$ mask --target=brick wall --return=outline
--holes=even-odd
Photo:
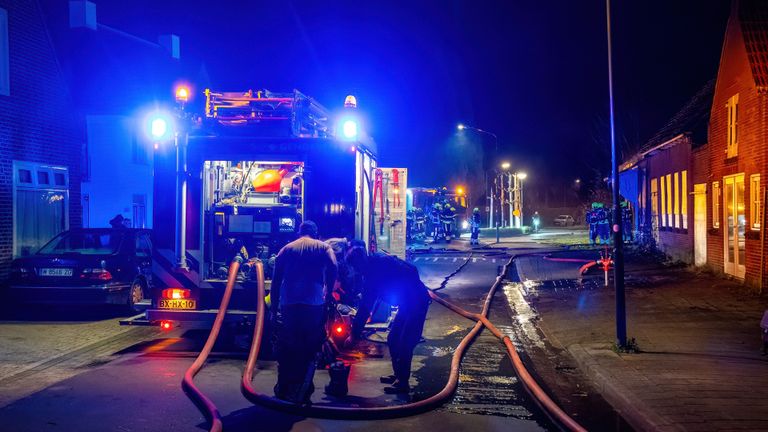
[[[663,226],[661,219],[662,206],[660,201],[662,197],[660,183],[658,188],[657,205],[659,215],[654,223],[658,230],[658,248],[673,259],[693,264],[693,198],[691,194],[693,190],[693,181],[691,148],[692,144],[691,138],[686,135],[669,142],[663,148],[647,155],[639,165],[643,172],[643,179],[647,193],[646,215],[650,215],[651,206],[650,202],[651,180],[661,181],[667,174],[671,174],[674,182],[674,174],[678,173],[678,183],[682,184],[682,172],[687,171],[686,190],[679,192],[680,206],[678,226]],[[687,227],[683,226],[682,200],[686,200],[687,213],[686,218]],[[673,188],[671,193],[675,193]]]
[[[751,222],[749,218],[750,174],[761,174],[761,187],[765,188],[767,173],[766,169],[765,126],[765,96],[758,94],[753,78],[738,20],[732,18],[729,22],[724,43],[710,119],[709,140],[709,159],[711,176],[708,180],[708,192],[712,187],[712,182],[719,181],[722,189],[725,175],[744,174],[745,186],[744,194],[747,220],[746,257],[746,271],[745,282],[750,285],[757,285],[760,279],[761,269],[760,231],[750,231]],[[720,229],[712,228],[712,198],[711,193],[708,200],[708,262],[715,270],[724,271],[724,259],[725,253],[724,236],[728,221],[721,215]],[[739,94],[738,123],[738,156],[726,160],[727,134],[727,113],[726,102],[735,94]],[[722,214],[724,192],[721,196],[721,212]]]
[[[9,41],[10,96],[0,96],[0,280],[6,279],[13,249],[13,191],[12,164],[13,160],[55,164],[68,167],[70,178],[69,203],[69,215],[70,227],[82,226],[82,217],[80,192],[81,172],[81,150],[84,139],[83,120],[73,115],[69,95],[47,32],[38,0],[0,0],[0,7],[6,10],[8,15]]]

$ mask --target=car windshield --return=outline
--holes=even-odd
[[[106,255],[113,254],[118,250],[124,234],[119,232],[97,231],[99,232],[68,232],[53,240],[42,248],[37,254],[41,255],[72,254],[95,255]]]

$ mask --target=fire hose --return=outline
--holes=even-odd
[[[461,340],[452,357],[449,378],[442,390],[433,396],[419,401],[401,405],[378,407],[351,407],[299,405],[277,399],[258,392],[252,386],[253,373],[260,349],[263,332],[265,305],[264,301],[265,295],[263,266],[261,262],[256,262],[258,297],[257,311],[252,344],[241,383],[241,392],[250,402],[275,410],[292,414],[311,417],[355,420],[395,418],[419,414],[438,407],[451,397],[455,391],[458,383],[460,362],[467,348],[485,326],[502,341],[525,388],[547,415],[570,431],[586,431],[581,426],[558,407],[535,381],[525,367],[509,337],[505,336],[487,319],[492,299],[496,291],[501,284],[512,260],[504,266],[503,272],[498,275],[483,304],[482,312],[478,314],[469,312],[445,300],[430,290],[429,294],[432,299],[456,313],[476,322],[468,334]],[[183,387],[211,423],[210,431],[221,431],[222,424],[220,415],[215,405],[196,388],[192,380],[205,362],[218,335],[242,259],[235,259],[231,265],[224,296],[210,335],[203,350],[185,375]]]

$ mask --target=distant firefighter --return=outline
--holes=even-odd
[[[623,242],[629,242],[633,241],[633,210],[631,209],[627,200],[623,200],[621,204],[622,228]]]

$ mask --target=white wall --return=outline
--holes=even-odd
[[[89,196],[88,210],[84,209],[84,215],[88,215],[87,227],[109,227],[109,220],[121,213],[125,218],[133,219],[133,195],[143,194],[146,198],[145,202],[147,219],[145,226],[150,229],[152,225],[153,184],[153,145],[138,128],[139,123],[134,117],[111,115],[88,115],[86,119],[87,125],[88,153],[90,178],[82,183],[82,193]],[[139,150],[145,153],[145,164],[134,163],[134,139]]]

